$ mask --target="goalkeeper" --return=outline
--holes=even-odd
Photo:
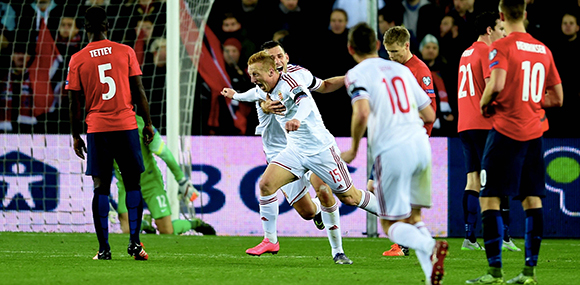
[[[171,211],[168,198],[165,189],[162,174],[153,155],[154,154],[161,158],[167,165],[173,174],[179,185],[178,196],[186,202],[190,202],[194,200],[199,196],[199,192],[185,176],[171,152],[166,146],[160,135],[154,127],[154,134],[153,141],[147,146],[143,143],[141,131],[140,136],[141,147],[145,169],[141,176],[140,182],[143,199],[147,204],[158,230],[162,234],[173,234],[178,235],[186,232],[192,229],[205,235],[215,235],[215,231],[213,227],[199,219],[187,220],[183,219],[171,220]],[[129,233],[129,227],[127,209],[125,203],[126,194],[121,174],[115,161],[114,167],[118,190],[119,198],[117,210],[123,233]],[[151,224],[151,220],[143,219],[142,229],[147,232],[154,231]],[[139,131],[144,127],[144,121],[138,114],[136,118]]]

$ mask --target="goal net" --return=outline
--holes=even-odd
[[[183,166],[186,176],[191,175],[190,138],[192,129],[194,94],[200,50],[205,24],[214,0],[144,1],[98,0],[73,0],[31,1],[10,0],[0,2],[0,210],[1,214],[0,231],[42,231],[75,232],[94,231],[90,203],[93,193],[93,183],[90,177],[84,175],[86,163],[74,155],[70,132],[68,100],[64,87],[70,57],[89,43],[83,28],[85,10],[93,5],[99,5],[107,11],[109,23],[109,39],[133,47],[143,72],[142,79],[150,105],[153,124],[163,136],[168,135],[168,122],[177,130],[165,139],[176,158]],[[167,7],[178,3],[177,14],[179,27],[173,31],[178,39],[177,44],[170,50],[167,20],[171,14]],[[177,205],[176,184],[172,183],[167,191],[173,205]],[[176,78],[179,93],[168,93],[168,83]],[[114,206],[117,198],[115,182],[113,180],[111,201]],[[167,111],[169,98],[178,98],[174,108]],[[178,54],[177,61],[169,63],[168,58]],[[192,205],[186,205],[185,209],[192,216]],[[165,164],[159,160],[159,166],[165,170]],[[177,73],[168,75],[171,70]],[[119,227],[112,227],[113,232]]]

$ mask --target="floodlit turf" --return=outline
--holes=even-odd
[[[384,238],[373,239],[365,238],[345,238],[343,244],[347,256],[353,260],[354,265],[335,265],[332,260],[327,239],[280,237],[281,250],[277,255],[268,254],[258,257],[245,255],[245,250],[259,243],[261,237],[223,237],[142,235],[142,240],[150,257],[149,261],[135,261],[126,254],[128,235],[111,234],[112,261],[92,260],[98,249],[96,236],[91,234],[27,233],[0,232],[0,284],[224,284],[350,284],[424,284],[422,272],[413,251],[409,257],[383,257],[382,252],[390,247],[391,242]],[[543,240],[538,270],[538,281],[542,284],[579,284],[580,270],[579,256],[580,252],[580,240]],[[477,277],[485,272],[487,265],[484,252],[460,251],[462,239],[449,239],[450,253],[445,264],[446,274],[444,284],[464,284],[465,280]],[[524,252],[503,252],[505,276],[509,278],[519,274],[524,262]],[[515,244],[523,249],[523,240],[518,239]]]

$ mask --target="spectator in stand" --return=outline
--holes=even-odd
[[[241,52],[240,61],[247,62],[247,60],[256,50],[256,45],[252,41],[248,39],[247,34],[247,30],[243,27],[238,19],[237,15],[230,13],[226,13],[223,17],[221,29],[221,33],[216,34],[220,40],[222,44],[229,38],[235,38],[240,42],[242,47]]]
[[[429,33],[422,40],[419,47],[422,59],[431,71],[437,106],[436,110],[436,119],[433,125],[433,129],[432,136],[454,136],[457,132],[456,120],[449,102],[450,98],[447,93],[446,80],[444,77],[444,72],[447,68],[446,64],[439,55],[439,47],[437,38]]]
[[[458,78],[458,71],[457,66],[459,66],[459,61],[462,53],[468,46],[464,47],[464,41],[461,36],[459,27],[457,23],[462,20],[448,13],[441,21],[440,28],[439,46],[440,54],[447,63],[448,68],[445,72],[447,78]],[[454,84],[447,84],[447,94],[457,94],[457,86]],[[457,110],[457,103],[453,95],[450,102],[451,110]]]
[[[348,23],[347,28],[351,28],[352,27],[360,22],[367,22],[368,16],[368,10],[367,5],[369,1],[365,0],[335,0],[333,7],[333,10],[337,9],[341,9],[347,11],[348,11],[350,19]],[[377,0],[377,9],[379,10],[385,8],[385,0]]]
[[[152,62],[151,54],[147,52],[149,50],[154,28],[154,23],[151,17],[144,17],[137,21],[134,30],[137,36],[133,46],[138,60],[140,65],[142,66],[146,63],[151,64]]]
[[[437,24],[441,21],[442,13],[439,7],[428,0],[403,0],[402,2],[404,10],[403,17],[403,25],[409,32],[411,36],[410,43],[410,48],[413,53],[418,53],[418,42],[427,34],[437,34]]]
[[[165,104],[166,99],[165,80],[167,57],[167,40],[164,38],[156,38],[152,40],[146,57],[151,60],[143,64],[143,87],[145,87],[145,93],[149,102],[149,112],[151,115],[151,120],[161,134],[165,134],[166,113]]]
[[[54,15],[63,14],[59,21],[57,30],[55,34],[55,45],[63,59],[59,63],[58,68],[51,80],[54,88],[54,104],[53,102],[54,111],[46,114],[46,120],[42,115],[37,119],[46,121],[46,132],[51,133],[69,133],[70,129],[68,108],[69,104],[68,97],[64,89],[64,83],[66,79],[66,74],[68,63],[72,55],[81,49],[82,41],[83,36],[79,29],[79,25],[76,17],[77,13],[77,7],[73,6],[67,6],[62,10],[58,8],[53,9]]]
[[[240,61],[241,44],[236,38],[228,38],[223,45],[223,53],[226,70],[229,76],[232,88],[238,92],[242,92],[250,89],[255,86],[250,80],[249,76],[246,71],[247,67],[245,62]],[[247,106],[247,108],[252,110],[250,114],[246,117],[247,119],[246,135],[254,135],[256,126],[258,124],[256,111],[252,104],[245,102],[238,102],[238,104],[243,104]]]
[[[2,2],[0,2],[0,21],[2,32],[3,34],[4,30],[13,32],[16,26],[16,17],[15,10],[12,8],[10,4]]]
[[[461,49],[463,50],[471,45],[469,44],[478,39],[475,30],[475,18],[477,14],[475,7],[475,0],[453,0],[453,9],[448,13],[455,18],[456,24],[459,28],[459,32],[463,37],[466,46]]]
[[[311,31],[311,27],[309,21],[304,19],[314,19],[314,17],[309,17],[308,10],[302,9],[298,0],[281,0],[278,6],[271,15],[271,23],[274,31],[283,30],[287,30],[290,34],[284,38],[283,43],[288,53],[293,55],[293,62],[303,66],[310,58],[310,49],[304,46],[302,42],[312,40],[314,36]],[[325,17],[319,15],[317,17]]]
[[[379,33],[378,35],[378,39],[381,43],[383,42],[384,34],[389,28],[402,25],[403,19],[404,8],[400,2],[388,2],[385,7],[384,7],[378,11],[377,19],[378,21],[378,29]],[[390,59],[384,45],[381,44],[378,53],[380,57],[386,59]]]
[[[145,17],[149,17],[154,26],[152,33],[152,37],[160,37],[164,36],[166,19],[166,10],[165,1],[145,0],[139,0],[132,2],[130,2],[120,7],[119,11],[119,15],[116,15],[115,30],[111,35],[113,41],[122,42],[132,46],[137,38],[137,31],[132,29],[126,29],[129,27],[136,27],[138,21],[142,20]],[[108,17],[112,16],[109,12]]]
[[[31,61],[31,58],[27,52],[26,44],[22,43],[15,43],[13,46],[13,51],[11,57],[11,64],[8,73],[2,80],[0,86],[0,131],[9,132],[21,133],[21,129],[14,129],[13,122],[17,121],[18,112],[20,106],[25,107],[30,102],[20,102],[21,94],[31,94],[31,85],[27,68]]]
[[[546,108],[546,114],[550,121],[550,128],[546,133],[546,137],[580,137],[580,130],[569,127],[569,122],[573,122],[577,120],[576,110],[580,105],[579,88],[576,82],[580,76],[580,71],[577,69],[580,64],[580,56],[578,52],[580,49],[580,41],[578,34],[580,27],[577,20],[577,10],[568,10],[568,12],[564,13],[561,19],[561,33],[559,38],[553,41],[553,48],[552,46],[554,60],[560,74],[565,95],[562,108]]]
[[[316,65],[309,69],[322,78],[328,78],[345,75],[347,71],[357,64],[350,55],[347,48],[349,30],[347,28],[347,24],[349,20],[346,12],[342,9],[335,9],[330,16],[330,29],[324,32],[321,36],[321,41],[324,45],[332,48],[327,49],[325,56],[317,59]],[[345,88],[340,88],[329,94],[322,96],[314,96],[320,112],[326,123],[327,129],[336,137],[346,137],[350,136],[350,129],[343,126],[351,124],[351,117],[343,115],[352,113],[352,106],[348,95]],[[336,104],[328,104],[322,101],[328,100],[328,96],[332,96]]]

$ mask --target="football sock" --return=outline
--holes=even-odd
[[[537,262],[541,243],[543,236],[543,208],[538,208],[534,209],[529,209],[525,211],[526,215],[525,224],[525,265],[533,267],[537,265]]]
[[[510,238],[509,232],[510,218],[510,202],[509,197],[505,196],[501,198],[500,207],[501,214],[503,221],[503,240],[507,242],[509,242]]]
[[[192,226],[192,222],[188,221],[190,220],[177,219],[172,221],[173,229],[173,234],[175,235],[179,235],[189,231],[193,228]]]
[[[140,244],[139,236],[142,216],[143,208],[143,203],[142,194],[140,190],[135,190],[131,191],[126,191],[126,204],[128,212],[130,232],[130,241],[135,243]]]
[[[340,217],[338,203],[335,203],[332,207],[327,207],[321,206],[322,213],[321,214],[323,223],[324,223],[329,241],[331,246],[332,252],[331,252],[333,257],[338,253],[344,253],[342,246],[342,241],[340,221]]]
[[[425,280],[429,280],[431,277],[432,271],[431,260],[431,256],[432,252],[429,254],[417,251],[416,255],[420,262],[422,268],[424,272],[427,279]],[[421,221],[414,224],[414,226],[424,235],[428,237],[433,237],[423,221]]]
[[[361,192],[361,199],[358,205],[358,207],[363,209],[375,215],[377,215],[378,211],[378,203],[376,197],[373,193],[370,192],[365,190],[357,189],[357,190]]]
[[[316,198],[311,198],[312,202],[315,204],[317,209],[316,210],[316,214],[320,213],[321,211],[321,205],[320,201],[318,197],[314,197]]]
[[[162,159],[167,165],[174,176],[176,181],[179,181],[185,178],[185,176],[179,165],[175,159],[173,155],[169,149],[165,144],[160,135],[156,132],[153,138],[153,140],[148,146],[151,151]]]
[[[418,229],[419,229],[422,234],[428,237],[432,237],[432,236],[429,230],[426,226],[424,222],[422,221],[418,222],[413,225]]]
[[[482,213],[483,235],[485,246],[486,255],[488,260],[489,267],[502,268],[502,256],[501,258],[502,248],[503,221],[499,210],[487,210]]]
[[[465,238],[470,240],[472,243],[476,242],[475,232],[475,228],[477,220],[479,208],[479,192],[472,190],[465,190],[463,194],[463,208],[464,212],[465,232]]]
[[[396,222],[395,224],[391,225],[388,231],[388,235],[390,240],[398,244],[404,243],[410,248],[414,249],[426,277],[430,278],[432,270],[431,256],[435,245],[435,241],[432,237],[424,235],[418,228],[413,225],[401,222]]]
[[[273,194],[268,196],[260,196],[259,200],[260,204],[259,208],[260,210],[260,215],[264,232],[265,238],[268,238],[271,243],[277,243],[277,219],[279,212],[279,208],[277,196],[277,192]]]
[[[108,223],[109,201],[109,195],[101,195],[95,193],[93,197],[92,204],[93,219],[94,223],[95,229],[99,243],[99,252],[110,250],[110,246],[108,240]]]

